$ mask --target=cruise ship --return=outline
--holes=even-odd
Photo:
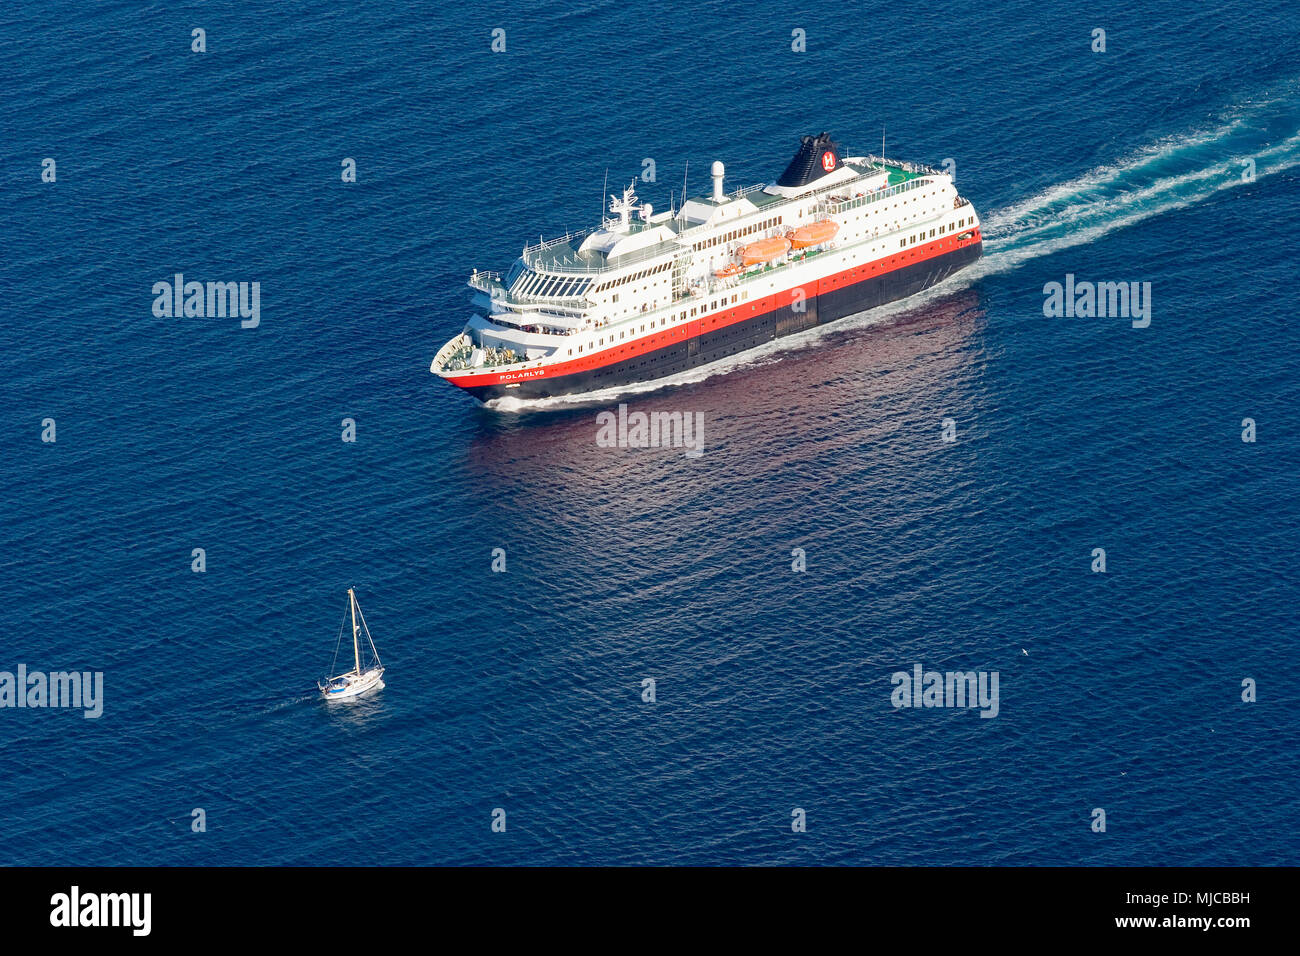
[[[721,360],[775,339],[916,294],[979,259],[982,249],[980,222],[971,202],[957,193],[950,175],[928,166],[873,156],[845,156],[828,133],[804,136],[793,159],[776,181],[725,192],[723,163],[712,163],[712,195],[684,199],[679,208],[658,212],[635,196],[635,183],[610,199],[609,214],[597,228],[528,245],[508,273],[474,271],[469,281],[475,312],[462,330],[436,353],[430,371],[486,403],[505,397],[532,399],[602,390],[658,379]]]

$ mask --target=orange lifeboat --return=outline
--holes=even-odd
[[[791,246],[790,240],[779,237],[773,237],[756,241],[745,246],[739,251],[743,265],[748,266],[767,262],[784,256],[789,250]]]
[[[790,237],[793,247],[799,249],[822,244],[834,238],[839,229],[839,225],[833,220],[823,220],[800,227],[794,230]]]
[[[737,274],[741,271],[742,267],[737,264],[730,264],[721,269],[717,270],[715,273],[716,276],[722,278],[733,276]]]

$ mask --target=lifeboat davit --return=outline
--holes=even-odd
[[[834,221],[827,219],[799,227],[793,231],[790,237],[791,243],[796,250],[822,244],[834,238],[839,229],[839,225]]]
[[[767,262],[784,256],[792,246],[790,240],[779,237],[773,237],[756,241],[745,246],[739,251],[743,265],[753,265]]]

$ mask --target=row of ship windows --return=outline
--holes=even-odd
[[[902,200],[902,204],[905,205],[911,202],[914,197],[918,202],[922,199],[933,195],[933,191],[917,196]],[[900,204],[897,202],[893,204],[892,208],[897,209]]]
[[[639,272],[606,282],[596,287],[592,292],[600,292],[610,288],[641,279],[649,275],[655,274],[666,270],[671,267],[673,262],[669,261],[654,267],[639,271]]]
[[[742,298],[748,299],[748,292],[741,294],[731,294],[729,301],[726,295],[709,303],[705,303],[687,310],[682,310],[675,318],[671,316],[662,320],[661,324],[666,327],[670,321],[685,321],[689,317],[694,318],[701,314],[716,310],[730,303],[735,304]],[[617,339],[611,334],[608,341],[612,345],[617,341],[624,340],[628,330],[623,330],[618,334]],[[603,337],[592,345],[593,350],[603,346],[607,340]],[[649,330],[655,330],[657,320],[651,320],[648,324]],[[639,334],[644,334],[647,330],[647,324],[641,324]],[[584,345],[578,345],[577,350],[580,354],[584,352]],[[634,325],[630,330],[634,336],[639,333]],[[571,347],[566,353],[571,356],[575,353]]]
[[[903,220],[931,215],[936,211],[934,208],[927,208],[916,212],[910,215],[903,215]],[[853,217],[855,221],[865,218],[870,218],[872,210],[866,213],[859,213]],[[895,228],[897,228],[898,220],[895,220]],[[896,203],[894,208],[898,207]]]
[[[955,224],[941,225],[937,228],[937,234],[941,235],[946,232],[955,231],[965,227],[966,222],[966,218],[961,218]],[[918,238],[925,239],[926,235],[924,229],[920,233],[914,234],[910,237],[905,237],[900,240],[900,248],[916,242]],[[936,238],[936,229],[933,228],[929,230],[929,238]]]
[[[630,291],[634,293],[651,290],[656,283],[652,283],[644,287],[639,287]],[[610,304],[618,304],[620,297],[620,293],[614,293],[610,298]],[[667,278],[659,280],[657,282],[668,282]],[[673,263],[670,262],[665,264],[665,268]],[[624,308],[624,314],[631,309]],[[644,304],[641,311],[644,311]]]
[[[693,244],[693,250],[697,252],[749,235],[781,225],[783,218],[779,216],[764,221],[740,228],[704,241]]]

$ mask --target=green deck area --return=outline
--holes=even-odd
[[[888,171],[889,177],[887,182],[887,186],[893,186],[917,178],[922,174],[897,167],[887,164],[883,167]]]

